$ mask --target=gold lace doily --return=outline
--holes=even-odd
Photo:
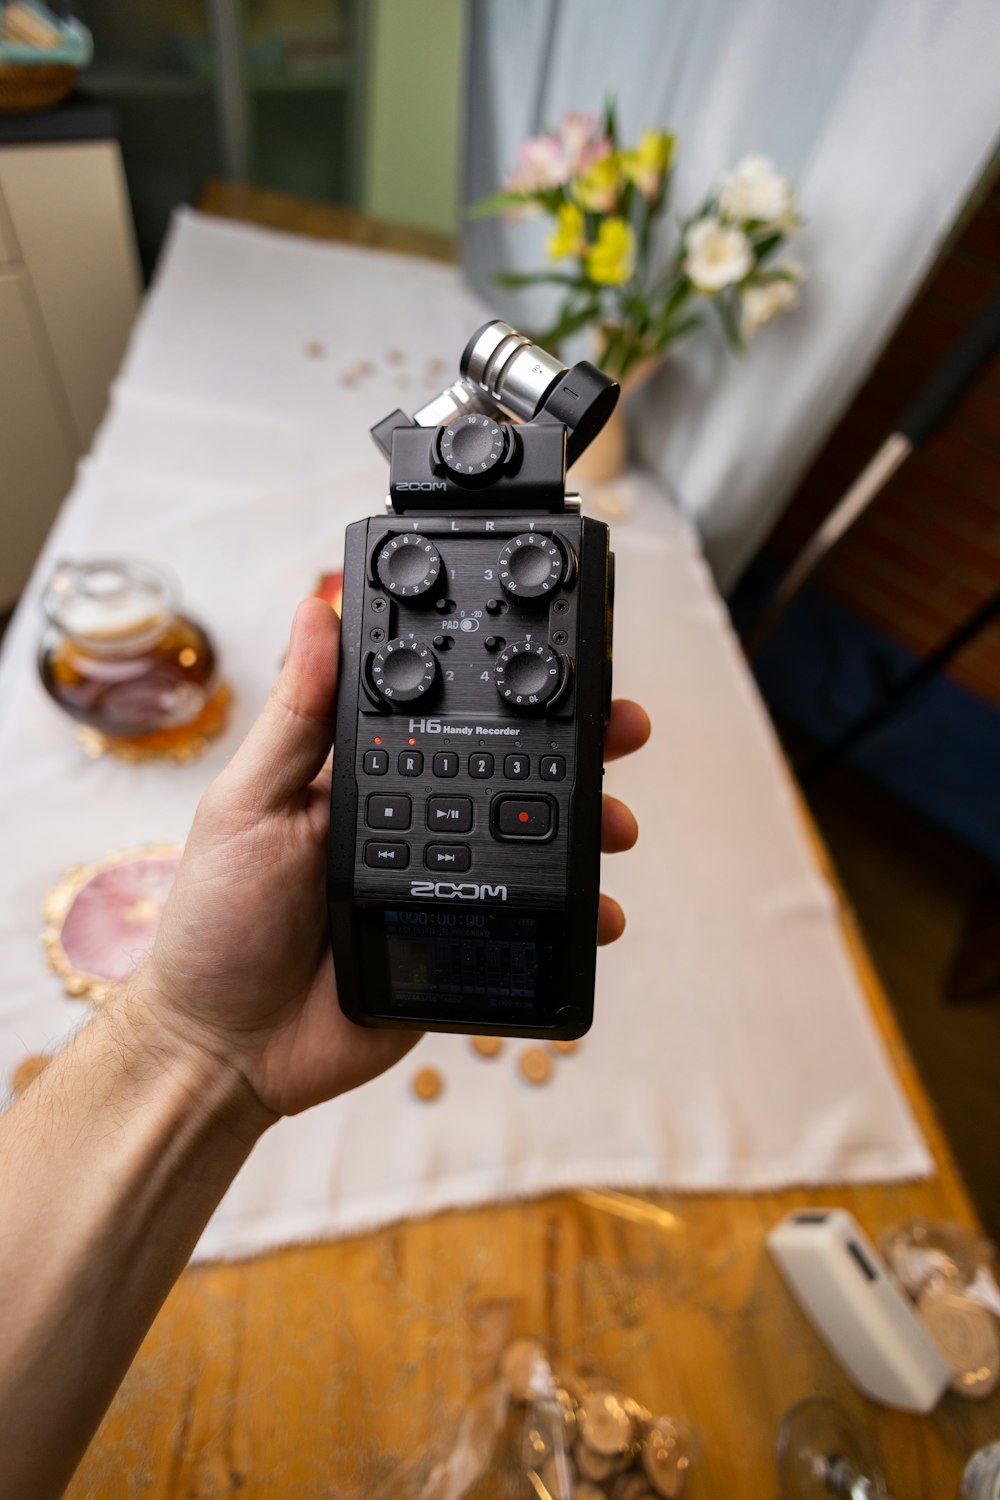
[[[67,996],[101,1006],[122,980],[88,972],[75,966],[63,946],[62,935],[66,921],[79,896],[96,877],[118,866],[141,860],[179,859],[183,846],[172,844],[161,844],[114,852],[102,860],[73,868],[49,891],[42,905],[42,913],[45,923],[42,939],[50,969],[61,977]],[[136,901],[136,923],[148,927],[154,918],[158,920],[159,908],[152,910],[153,902]]]

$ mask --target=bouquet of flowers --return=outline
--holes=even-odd
[[[675,241],[663,264],[655,231],[667,212],[675,141],[671,133],[647,128],[634,148],[620,145],[613,104],[608,106],[602,121],[581,112],[567,112],[558,132],[529,139],[520,146],[518,164],[505,180],[503,190],[475,206],[475,216],[548,214],[554,223],[546,247],[552,268],[497,278],[509,288],[548,282],[566,289],[552,326],[536,337],[548,347],[589,325],[599,332],[598,365],[620,379],[639,364],[657,358],[669,344],[699,324],[706,306],[713,306],[731,347],[738,350],[758,329],[797,302],[804,268],[782,253],[800,223],[792,184],[762,155],[745,156],[689,217],[678,220]]]

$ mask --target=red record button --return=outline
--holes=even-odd
[[[545,839],[552,833],[554,828],[554,805],[548,797],[522,797],[504,796],[497,800],[495,825],[499,834],[506,838]]]

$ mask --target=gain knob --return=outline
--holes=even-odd
[[[380,697],[390,703],[410,703],[425,696],[437,680],[438,666],[435,656],[422,640],[397,638],[386,643],[374,656],[371,663],[371,680]]]
[[[563,578],[565,564],[562,551],[550,537],[532,532],[517,535],[504,546],[499,555],[497,576],[505,591],[512,596],[520,598],[538,598],[547,595],[559,585]]]
[[[440,430],[437,441],[439,463],[464,484],[488,483],[496,476],[495,471],[509,460],[514,450],[515,438],[509,425],[480,414],[468,413]]]
[[[377,551],[375,569],[379,580],[388,592],[399,597],[414,597],[424,594],[434,586],[442,569],[441,558],[435,546],[420,534],[407,532],[394,535]]]
[[[564,668],[561,658],[550,646],[522,639],[507,646],[497,657],[494,672],[494,681],[498,692],[505,701],[523,708],[536,709],[543,707],[557,694],[563,682]]]

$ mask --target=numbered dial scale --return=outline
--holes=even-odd
[[[576,515],[438,518],[424,515],[359,521],[347,533],[329,881],[334,952],[342,1003],[354,1020],[372,1024],[557,1037],[583,1034],[592,1012],[599,862],[603,726],[610,706],[611,577],[607,527]],[[437,558],[434,586],[407,593],[421,583]]]

